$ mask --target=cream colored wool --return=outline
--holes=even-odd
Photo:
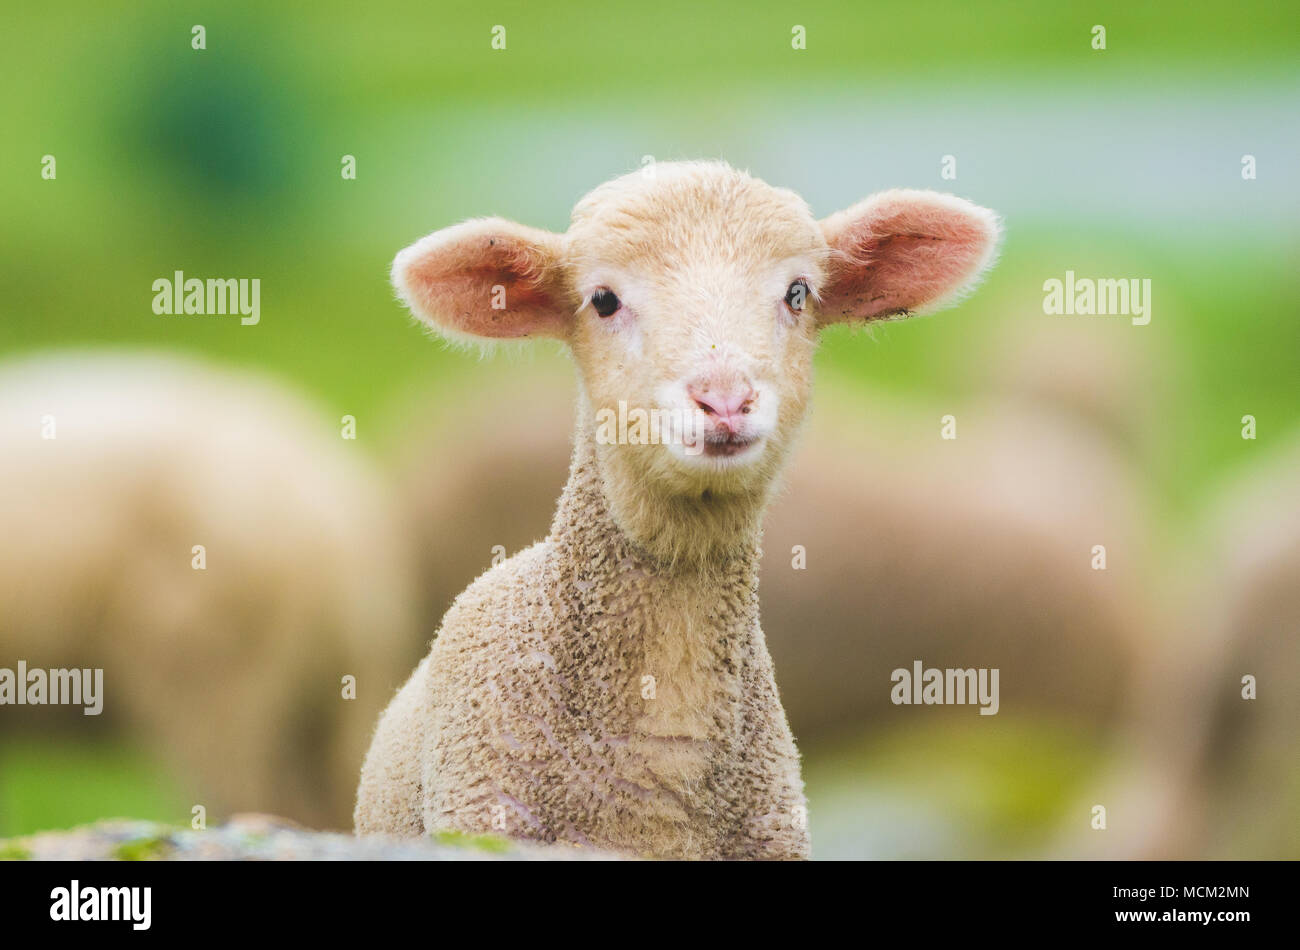
[[[993,214],[953,197],[926,192],[886,192],[818,224],[802,200],[720,163],[666,164],[602,185],[577,205],[570,231],[560,236],[495,219],[468,222],[431,235],[397,255],[393,283],[417,317],[451,338],[552,336],[569,344],[582,379],[572,467],[548,538],[483,574],[451,605],[431,650],[383,715],[362,772],[355,818],[357,833],[417,834],[447,828],[574,843],[660,857],[717,858],[804,858],[810,853],[799,763],[758,619],[757,582],[761,515],[807,408],[818,328],[833,321],[887,319],[950,300],[971,284],[992,258],[999,230]],[[748,441],[740,456],[684,458],[678,445],[604,443],[596,438],[597,413],[619,405],[700,412],[708,426],[722,426],[697,396],[704,387],[749,392],[737,429]],[[601,287],[618,294],[618,312],[601,318],[591,300]],[[788,307],[787,289],[800,279],[809,287],[807,307]]]

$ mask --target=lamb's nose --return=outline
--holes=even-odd
[[[740,423],[739,417],[751,412],[756,394],[752,386],[744,383],[734,388],[706,384],[693,384],[688,387],[688,394],[700,409],[731,431],[736,432]]]

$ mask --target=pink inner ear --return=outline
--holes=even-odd
[[[975,279],[990,254],[997,232],[991,215],[961,200],[938,195],[900,196],[887,195],[868,201],[859,213],[827,221],[838,233],[827,235],[834,251],[829,286],[822,294],[824,319],[880,319],[924,308],[957,293]]]
[[[564,337],[573,309],[569,304],[544,249],[519,236],[474,221],[431,236],[402,254],[411,258],[397,267],[397,285],[416,315],[438,328],[455,334],[502,339],[542,335]]]

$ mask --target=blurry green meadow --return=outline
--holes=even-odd
[[[387,272],[394,253],[420,235],[471,216],[495,214],[562,231],[571,205],[590,187],[653,159],[720,158],[804,195],[820,217],[885,187],[906,186],[949,190],[1003,213],[1007,232],[998,266],[959,311],[862,332],[833,331],[818,356],[819,402],[848,402],[879,392],[961,407],[995,383],[998,349],[1049,324],[1129,353],[1143,372],[1116,411],[1146,420],[1139,456],[1158,540],[1171,551],[1214,488],[1259,449],[1237,436],[1243,414],[1255,415],[1263,437],[1300,431],[1300,175],[1300,12],[1291,4],[972,3],[669,3],[615,5],[579,0],[558,5],[388,2],[277,7],[234,3],[44,4],[6,10],[0,53],[6,73],[0,182],[0,359],[51,348],[144,347],[184,351],[275,375],[309,391],[334,416],[355,415],[361,447],[383,461],[398,451],[407,421],[392,410],[415,392],[450,410],[484,384],[479,358],[430,341],[394,303]],[[991,736],[935,730],[806,748],[815,851],[828,856],[871,801],[874,825],[852,833],[891,854],[1031,852],[1070,802],[1072,785],[1105,754],[1073,725],[1032,721]],[[190,805],[134,747],[14,743],[0,732],[0,837],[117,814],[186,822]],[[174,273],[260,277],[262,322],[247,328],[231,317],[154,315],[151,283]],[[1154,289],[1152,321],[1043,314],[1043,283],[1072,270],[1081,276],[1149,278]],[[934,847],[887,837],[898,812],[949,815]],[[569,371],[560,350],[546,345],[512,359],[557,377]],[[973,798],[987,837],[965,838],[966,819],[950,794],[958,786]],[[1256,155],[1258,179],[1242,180],[1241,156]],[[1107,49],[1090,48],[1092,25],[1106,25]],[[807,27],[807,50],[791,50],[793,25]],[[491,49],[493,25],[507,27],[507,49]],[[206,27],[206,50],[191,49],[192,25]],[[956,156],[956,180],[940,177],[943,155]],[[57,179],[41,178],[44,155],[56,158]],[[355,181],[339,174],[346,155],[356,157]]]

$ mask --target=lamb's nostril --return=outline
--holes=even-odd
[[[742,390],[701,381],[688,386],[688,396],[703,413],[718,424],[735,431],[739,422],[737,415],[752,413],[757,395],[752,386],[744,385]]]

